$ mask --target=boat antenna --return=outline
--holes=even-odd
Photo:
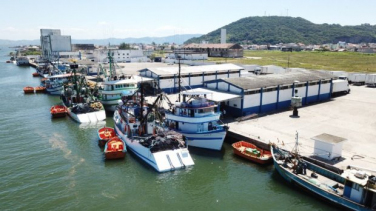
[[[179,63],[178,61],[179,66],[178,79],[178,84],[179,82],[178,87],[179,87],[178,92],[179,93],[178,96],[178,102],[180,102],[181,96],[180,91],[181,93],[181,61],[180,63],[181,59],[181,57],[182,56],[178,55],[178,59]]]
[[[299,154],[298,146],[299,142],[298,133],[296,130],[296,134],[295,138],[296,140],[295,145],[292,151],[295,155],[296,156],[300,155]]]

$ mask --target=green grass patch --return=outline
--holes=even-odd
[[[288,66],[292,68],[320,69],[327,70],[340,70],[350,72],[376,72],[376,54],[367,54],[352,52],[324,52],[312,51],[292,52],[270,51],[244,51],[244,58],[217,58],[209,57],[208,61],[220,63],[250,64],[255,64],[263,66],[266,65],[276,65],[287,68]]]

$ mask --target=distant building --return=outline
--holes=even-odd
[[[42,56],[47,59],[52,60],[58,58],[60,52],[70,52],[72,51],[71,40],[71,36],[65,36],[61,35],[61,33],[59,29],[40,29],[41,34],[40,38],[42,51]]]
[[[144,52],[141,50],[121,50],[115,49],[109,51],[111,52],[114,62],[148,62],[148,57],[144,56]],[[108,57],[109,50],[94,50],[93,54],[94,60],[94,61],[99,62],[109,62]]]
[[[174,50],[174,51],[167,54],[167,57],[173,59],[178,59],[179,56],[181,58],[179,59],[188,60],[207,60],[208,56],[207,52],[198,52],[191,50]]]
[[[95,48],[94,44],[72,44],[72,50],[75,51],[83,50],[86,51],[91,51],[95,50]]]
[[[243,57],[243,47],[238,44],[229,43],[227,44],[197,44],[193,43],[191,44],[186,45],[182,48],[185,50],[190,50],[196,52],[205,52],[207,53],[209,57],[217,57],[234,58]]]

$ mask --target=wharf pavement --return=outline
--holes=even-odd
[[[314,154],[314,142],[311,138],[321,134],[326,133],[347,139],[343,144],[342,154],[340,159],[332,160],[325,162],[333,165],[338,168],[343,169],[350,165],[376,170],[376,143],[375,139],[376,135],[376,88],[372,88],[363,86],[351,86],[351,92],[350,94],[333,98],[329,101],[314,104],[299,108],[299,118],[291,118],[292,111],[284,111],[276,113],[263,115],[253,119],[238,122],[231,118],[226,117],[223,121],[229,125],[229,130],[227,140],[234,141],[244,139],[257,145],[263,148],[268,148],[268,144],[272,142],[287,150],[292,150],[295,144],[295,133],[299,132],[299,149],[301,154],[306,157],[317,158]]]

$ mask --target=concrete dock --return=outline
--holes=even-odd
[[[295,138],[296,130],[299,134],[299,148],[302,155],[307,157],[313,156],[314,146],[314,141],[309,138],[323,133],[327,133],[347,139],[343,144],[342,159],[328,162],[339,168],[344,168],[348,165],[353,165],[376,170],[376,89],[363,86],[351,86],[351,93],[347,95],[334,98],[329,101],[299,108],[299,114],[300,118],[291,118],[292,111],[285,111],[260,117],[253,119],[240,122],[233,121],[229,123],[230,128],[228,133],[229,139],[234,138],[234,139],[249,138],[248,140],[252,142],[259,142],[258,144],[265,146],[270,142],[276,143],[284,149],[291,150],[295,143]]]

